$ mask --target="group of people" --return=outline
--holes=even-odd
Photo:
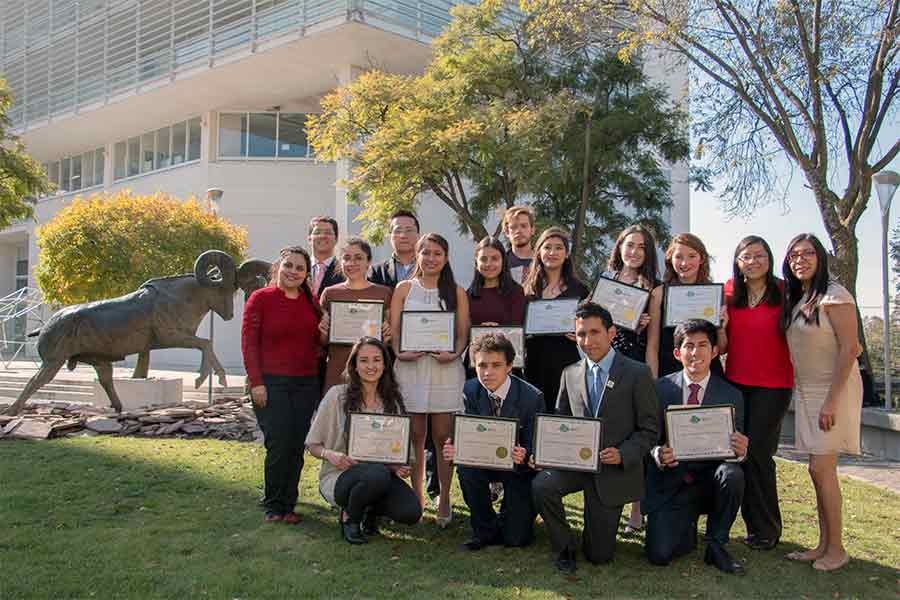
[[[318,216],[309,224],[309,253],[299,245],[285,248],[273,265],[270,285],[251,294],[244,308],[242,347],[252,400],[265,440],[265,520],[294,524],[304,449],[321,460],[320,491],[327,502],[340,509],[339,528],[345,541],[359,545],[378,532],[379,516],[408,525],[420,521],[426,502],[426,446],[435,464],[436,524],[445,528],[453,519],[450,491],[456,450],[452,436],[453,415],[460,413],[518,419],[519,433],[511,472],[460,466],[455,470],[471,517],[472,537],[460,547],[473,552],[490,545],[523,546],[533,541],[535,518],[540,513],[561,572],[575,572],[579,545],[585,560],[598,565],[613,558],[620,517],[626,504],[633,505],[626,530],[644,530],[647,560],[660,566],[696,549],[698,516],[706,514],[706,562],[725,572],[740,574],[745,570],[725,549],[739,511],[747,525],[746,545],[760,551],[774,550],[782,534],[774,457],[790,399],[794,398],[797,448],[810,454],[809,470],[815,490],[820,534],[817,547],[787,555],[825,572],[842,567],[850,559],[842,543],[842,499],[835,466],[839,452],[858,453],[862,386],[856,359],[860,351],[853,297],[829,276],[827,252],[815,236],[802,233],[789,242],[778,279],[772,250],[764,239],[752,235],[738,243],[718,323],[692,318],[674,327],[664,327],[666,286],[711,284],[710,257],[700,238],[687,232],[674,236],[665,251],[663,277],[659,277],[656,240],[649,229],[635,224],[618,235],[604,277],[645,289],[650,297],[634,331],[616,326],[608,310],[590,300],[591,289],[580,280],[570,256],[571,240],[566,230],[552,226],[535,238],[534,216],[528,206],[514,206],[505,213],[502,228],[510,247],[490,236],[475,245],[473,281],[466,291],[455,282],[447,240],[435,233],[421,234],[416,214],[399,210],[390,220],[391,259],[373,266],[370,244],[359,238],[346,238],[339,246],[336,220]],[[598,472],[538,468],[531,446],[535,416],[540,413],[603,419],[603,444]],[[736,427],[730,443],[735,459],[680,462],[667,441],[665,410],[680,405],[733,405]],[[349,414],[355,412],[402,414],[411,416],[411,464],[402,466],[356,462],[347,453]],[[470,340],[470,326],[523,326],[529,300],[578,299],[573,333],[526,337],[524,369],[513,368],[516,348],[503,334],[489,333]],[[455,343],[452,351],[427,353],[400,351],[400,315],[409,310],[455,312]],[[384,305],[382,338],[362,337],[353,346],[330,344],[330,304],[339,301],[378,301]],[[580,545],[566,519],[562,498],[574,492],[584,493],[584,526]]]

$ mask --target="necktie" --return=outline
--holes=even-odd
[[[689,395],[687,403],[689,405],[699,405],[699,391],[701,387],[700,385],[692,382],[689,386]]]
[[[488,394],[492,402],[494,416],[499,416],[501,410],[502,404],[502,400],[500,396],[492,393]]]
[[[592,418],[597,416],[602,394],[601,379],[604,372],[602,368],[598,365],[593,365],[592,372],[591,383],[589,393],[589,400]]]
[[[320,287],[323,281],[326,268],[325,263],[316,263],[316,271],[314,279],[314,291],[317,295],[321,292]]]

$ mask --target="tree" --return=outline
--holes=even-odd
[[[111,194],[95,194],[87,198],[77,198],[37,231],[39,263],[35,270],[35,276],[45,301],[67,305],[116,297],[132,292],[149,279],[193,272],[194,261],[204,250],[217,249],[230,254],[238,264],[243,259],[247,246],[247,231],[207,211],[193,197],[185,202],[163,193],[146,196],[135,195],[127,190]]]
[[[0,229],[5,228],[17,220],[31,218],[33,214],[32,204],[29,199],[37,197],[50,191],[51,186],[41,166],[25,153],[25,149],[18,137],[9,132],[11,123],[6,114],[14,101],[4,79],[0,78]]]
[[[748,213],[773,197],[773,190],[783,189],[773,160],[780,154],[801,170],[814,196],[835,252],[834,269],[841,282],[855,295],[858,264],[856,226],[869,201],[873,174],[885,168],[900,153],[900,140],[888,140],[882,149],[878,134],[896,112],[896,99],[900,89],[898,0],[683,0],[521,0],[523,8],[533,16],[529,23],[551,43],[567,50],[600,46],[615,37],[627,43],[620,54],[627,58],[646,46],[664,46],[686,61],[691,69],[691,101],[696,158],[709,175],[726,180],[721,197],[728,212]],[[847,165],[841,174],[834,165],[840,161]]]

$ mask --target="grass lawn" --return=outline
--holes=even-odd
[[[389,526],[366,546],[353,547],[340,540],[335,515],[317,493],[318,460],[310,458],[304,471],[299,510],[305,522],[299,527],[263,523],[260,508],[263,450],[257,444],[165,439],[103,437],[0,443],[0,599],[21,598],[198,598],[251,600],[261,598],[599,598],[898,598],[900,547],[900,496],[849,479],[843,482],[847,547],[854,560],[840,572],[824,574],[781,558],[785,552],[814,544],[816,532],[813,491],[804,467],[784,462],[778,463],[786,534],[776,552],[756,553],[735,542],[729,548],[748,570],[746,578],[727,576],[702,563],[702,548],[667,568],[653,567],[643,558],[642,537],[620,538],[613,564],[596,568],[580,559],[577,577],[566,578],[555,572],[546,533],[539,524],[537,542],[527,549],[511,550],[495,547],[476,553],[459,553],[454,547],[468,537],[467,512],[457,487],[453,488],[457,520],[444,532],[435,527],[431,510],[418,527]],[[570,496],[571,519],[580,523],[580,497]],[[732,536],[745,533],[739,518]]]

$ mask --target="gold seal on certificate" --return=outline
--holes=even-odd
[[[455,313],[440,311],[402,311],[401,318],[400,352],[453,352],[455,348]]]
[[[720,322],[720,312],[723,289],[723,284],[706,284],[676,285],[668,284],[665,289],[665,304],[664,327],[674,327],[689,319],[705,319],[718,326]]]
[[[350,419],[348,439],[348,455],[351,459],[361,462],[404,465],[409,464],[409,453],[411,426],[410,416],[376,413],[350,413]]]
[[[524,368],[525,349],[524,340],[524,327],[488,326],[472,326],[470,337],[472,344],[480,337],[488,333],[499,333],[504,335],[512,344],[516,353],[513,363],[513,367]],[[475,361],[474,353],[471,349],[470,343],[469,363],[474,367]]]
[[[666,432],[668,443],[677,461],[718,460],[736,458],[731,446],[731,436],[734,431],[734,405],[687,405],[685,406],[670,406],[666,411]]]
[[[329,344],[352,345],[362,337],[367,336],[382,340],[383,309],[385,303],[378,301],[364,301],[360,302],[332,301],[330,307]]]
[[[611,314],[614,324],[618,327],[622,327],[633,331],[637,329],[642,314],[650,297],[650,291],[612,279],[601,276],[592,294],[591,301],[607,309]]]
[[[565,470],[596,472],[600,467],[599,457],[602,440],[602,420],[574,417],[539,414],[535,416],[534,449],[534,462],[537,467]]]
[[[578,298],[559,298],[548,300],[533,300],[528,303],[526,308],[525,335],[559,335],[575,332],[575,311],[580,301]]]
[[[501,418],[467,415],[454,416],[454,425],[453,442],[455,450],[454,462],[459,465],[496,470],[514,470],[512,450],[515,445],[518,428],[518,420],[513,418]]]

